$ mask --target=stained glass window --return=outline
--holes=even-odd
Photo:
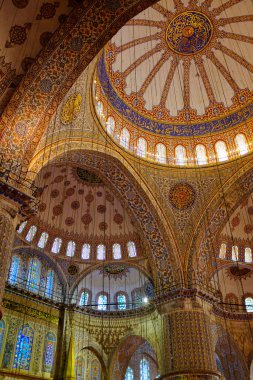
[[[160,143],[159,142],[156,146],[156,161],[160,163],[166,163],[166,148],[164,144]]]
[[[21,223],[17,231],[18,234],[21,234],[23,231],[26,225],[27,225],[27,221],[25,221]]]
[[[5,329],[5,322],[2,320],[0,320],[0,356],[3,348],[4,337]]]
[[[125,380],[134,380],[134,378],[133,369],[131,367],[127,367],[126,373],[125,376]]]
[[[54,240],[51,250],[52,253],[58,254],[60,251],[62,243],[62,239],[57,237]]]
[[[129,148],[130,134],[127,128],[123,128],[123,129],[120,136],[120,144],[124,147],[128,149]]]
[[[82,256],[82,259],[88,260],[90,257],[90,253],[91,249],[90,244],[83,244],[81,258]]]
[[[121,293],[117,295],[117,305],[119,310],[125,310],[126,308],[126,298],[125,294]]]
[[[128,253],[129,257],[135,257],[137,256],[136,247],[134,242],[131,241],[127,243],[127,245]]]
[[[252,252],[251,248],[247,247],[246,249],[245,247],[245,262],[247,263],[251,263],[252,261]]]
[[[200,165],[207,164],[207,159],[206,148],[205,146],[201,144],[197,144],[196,147],[196,153],[197,163]]]
[[[54,360],[54,356],[56,344],[56,339],[55,335],[51,332],[50,332],[48,333],[47,333],[45,341],[44,355],[44,359],[43,366],[44,372],[51,372],[53,366]]]
[[[218,161],[220,161],[220,162],[228,160],[228,156],[227,149],[226,145],[224,141],[217,141],[215,145],[215,147],[217,155]]]
[[[33,292],[38,292],[39,289],[40,277],[41,264],[39,260],[35,258],[34,258],[30,260],[30,262],[28,271],[27,282],[27,289]]]
[[[20,262],[20,257],[16,256],[13,256],[12,259],[10,268],[9,273],[9,283],[13,285],[17,283],[18,281],[19,274]]]
[[[116,243],[114,244],[113,245],[113,258],[116,259],[121,259],[122,257],[121,251],[121,247],[120,244]]]
[[[107,120],[106,125],[107,132],[110,134],[113,134],[115,126],[115,122],[113,117],[109,117]]]
[[[73,241],[69,241],[67,247],[66,255],[70,257],[73,257],[75,252],[76,243]]]
[[[79,302],[79,306],[84,306],[88,304],[89,299],[89,295],[88,291],[83,291],[81,294],[80,300]]]
[[[40,237],[39,241],[38,242],[38,247],[42,249],[45,248],[49,235],[47,234],[49,233],[43,232]]]
[[[97,259],[100,260],[105,260],[106,258],[106,250],[104,245],[102,244],[101,244],[97,246]]]
[[[180,145],[179,145],[175,148],[176,164],[181,165],[185,165],[187,162],[186,154],[186,150],[184,146]]]
[[[253,298],[251,297],[247,297],[246,299],[245,297],[245,302],[246,310],[247,312],[251,312],[252,314],[253,310]]]
[[[100,364],[98,360],[99,359],[93,359],[91,365],[91,380],[100,380]]]
[[[33,342],[34,333],[32,328],[27,324],[25,325],[19,329],[17,337],[15,352],[13,366],[13,368],[18,369],[26,370],[28,371],[30,367],[31,358]]]
[[[244,154],[248,153],[248,145],[244,134],[237,134],[235,137],[235,142],[239,151],[240,155],[244,155]]]
[[[99,294],[98,301],[98,310],[102,310],[103,311],[107,310],[107,296],[105,294],[101,294],[100,296]]]
[[[33,225],[34,226],[29,227],[31,228],[29,229],[25,239],[29,242],[33,242],[31,241],[33,240],[35,236],[37,231],[37,227]]]
[[[147,359],[143,358],[140,362],[140,380],[150,380],[150,370],[149,363]]]
[[[226,258],[226,244],[224,243],[222,243],[220,248],[219,257],[219,258],[224,259]]]
[[[83,356],[79,355],[76,359],[76,379],[79,380],[84,380],[85,374],[85,361]]]
[[[137,155],[144,158],[146,157],[147,149],[147,142],[144,138],[140,137],[138,140],[137,145]]]
[[[45,296],[51,298],[53,294],[54,282],[54,274],[53,270],[48,270],[46,279],[46,283]]]
[[[234,245],[236,246],[232,246],[232,260],[234,261],[238,261],[239,257],[239,255],[238,246]]]

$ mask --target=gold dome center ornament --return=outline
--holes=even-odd
[[[186,11],[181,13],[172,19],[169,24],[166,33],[166,40],[168,45],[171,50],[179,54],[188,55],[194,54],[199,52],[207,46],[211,39],[213,32],[213,26],[210,20],[207,16],[200,12],[194,11]]]

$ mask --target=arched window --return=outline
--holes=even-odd
[[[35,236],[37,231],[37,227],[33,225],[34,226],[31,226],[27,234],[25,239],[29,242],[33,242],[31,241],[33,240]]]
[[[85,361],[83,356],[79,355],[76,359],[76,379],[79,380],[83,380],[85,377]]]
[[[140,362],[140,380],[150,380],[150,368],[149,363],[147,359],[143,358]]]
[[[117,296],[117,308],[120,310],[125,310],[126,308],[126,295],[123,293],[118,293]]]
[[[234,245],[233,247],[232,245],[232,260],[234,261],[238,261],[239,259],[239,255],[238,246]]]
[[[196,153],[197,163],[200,165],[207,164],[207,159],[206,148],[205,146],[201,144],[197,144],[196,147]]]
[[[220,161],[220,162],[228,160],[228,156],[227,147],[224,141],[217,141],[215,144],[215,148],[217,156],[218,161]]]
[[[185,165],[187,163],[186,150],[184,146],[180,145],[178,145],[177,147],[176,145],[175,152],[176,164],[179,165]]]
[[[34,258],[30,260],[30,262],[28,271],[27,282],[27,286],[28,290],[34,292],[38,292],[39,289],[40,277],[41,264],[39,260],[35,258]]]
[[[226,258],[226,244],[224,243],[222,243],[220,247],[219,258],[224,259]]]
[[[130,257],[136,257],[137,255],[136,247],[134,242],[131,241],[127,243],[128,255]]]
[[[20,261],[21,263],[20,257],[16,256],[13,256],[12,259],[10,268],[9,273],[9,283],[13,285],[15,285],[18,281],[19,275]]]
[[[60,251],[62,243],[62,239],[58,237],[57,236],[54,240],[51,250],[52,253],[58,254]]]
[[[100,310],[104,311],[107,310],[107,303],[108,303],[107,299],[107,295],[105,294],[100,294],[98,298],[98,304],[97,309]]]
[[[121,247],[120,244],[116,243],[114,244],[113,245],[113,258],[117,260],[117,259],[121,259],[122,257],[121,251]]]
[[[100,101],[98,101],[96,105],[97,112],[99,116],[101,116],[103,112],[103,103]]]
[[[115,126],[115,122],[114,118],[110,116],[107,120],[106,125],[107,132],[110,134],[113,134]]]
[[[147,149],[147,142],[144,138],[140,137],[137,142],[137,155],[144,158],[146,157]]]
[[[3,348],[4,339],[5,329],[5,322],[2,320],[0,320],[0,356]]]
[[[26,226],[27,225],[27,221],[25,221],[21,223],[17,231],[18,234],[21,234]]]
[[[251,263],[252,261],[252,252],[251,248],[247,247],[246,249],[245,247],[245,262],[247,263]]]
[[[42,233],[38,242],[38,247],[42,249],[45,248],[47,241],[49,236],[47,232],[42,232]]]
[[[246,297],[245,300],[246,311],[249,312],[253,312],[253,297]]]
[[[120,144],[127,149],[129,149],[130,135],[130,134],[127,128],[123,128],[121,132],[120,139]]]
[[[90,258],[90,253],[91,249],[90,244],[85,243],[85,245],[84,243],[82,247],[82,251],[81,255],[82,259],[87,260]]]
[[[133,369],[131,367],[127,367],[126,373],[125,376],[125,380],[134,380],[134,376]]]
[[[15,350],[14,360],[13,364],[13,368],[18,369],[27,370],[27,372],[30,368],[32,350],[34,333],[32,328],[27,324],[20,328],[18,332]]]
[[[100,243],[97,247],[97,259],[100,260],[105,260],[106,258],[106,250],[105,245],[101,244]]]
[[[51,332],[50,332],[48,333],[47,333],[45,341],[43,367],[44,372],[50,373],[52,369],[54,361],[54,357],[56,345],[56,339],[55,335]]]
[[[244,134],[243,134],[240,133],[235,136],[235,142],[238,150],[240,154],[240,155],[244,155],[244,154],[248,153],[248,145]]]
[[[67,246],[66,255],[69,257],[73,257],[75,252],[76,243],[73,241],[69,241]]]
[[[166,155],[167,156],[166,152],[166,148],[164,144],[160,143],[159,142],[156,146],[156,160],[157,162],[165,164],[167,161]]]
[[[48,270],[46,279],[46,283],[45,296],[51,298],[53,296],[54,282],[54,273],[52,269]]]
[[[82,291],[79,302],[79,306],[86,306],[88,304],[89,300],[89,292],[87,291]]]

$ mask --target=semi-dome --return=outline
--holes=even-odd
[[[179,164],[204,164],[227,160],[246,153],[251,149],[253,69],[251,63],[253,55],[252,44],[253,27],[252,23],[253,3],[245,0],[239,3],[229,2],[189,1],[169,2],[161,1],[142,12],[127,23],[106,46],[99,57],[94,79],[95,83],[94,89],[96,100],[97,110],[102,122],[106,123],[108,132],[126,148],[132,150],[140,156],[151,159],[155,158],[162,163]]]

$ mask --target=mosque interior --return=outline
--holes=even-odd
[[[253,0],[247,0],[38,0],[0,0],[0,380],[155,380],[253,380]]]

